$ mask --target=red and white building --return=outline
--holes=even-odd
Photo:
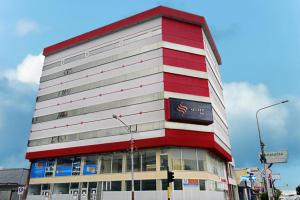
[[[43,198],[60,199],[129,199],[131,187],[130,162],[130,134],[124,125],[111,116],[115,114],[128,124],[134,133],[135,154],[134,159],[136,199],[166,199],[166,167],[175,172],[175,181],[172,186],[172,199],[224,199],[231,195],[226,164],[232,160],[220,70],[221,59],[204,17],[164,7],[157,7],[48,47],[44,49],[45,60],[34,112],[26,156],[31,162],[31,174],[28,199],[41,199],[42,194]]]

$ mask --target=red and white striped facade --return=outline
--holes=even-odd
[[[204,18],[199,16],[163,7],[158,7],[54,45],[44,49],[45,59],[28,146],[26,157],[30,160],[44,158],[117,151],[128,149],[130,137],[120,122],[111,116],[115,113],[135,130],[134,136],[136,148],[162,147],[166,146],[191,147],[209,149],[227,161],[231,161],[231,152],[219,65],[221,60]],[[169,97],[211,103],[213,108],[213,125],[199,125],[168,121],[168,101]]]

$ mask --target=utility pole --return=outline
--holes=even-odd
[[[133,133],[131,129],[131,126],[128,125],[123,121],[116,115],[114,113],[113,118],[118,120],[124,125],[125,125],[128,131],[131,135],[130,143],[131,155],[131,200],[134,200],[134,190],[135,192],[134,183],[134,154],[133,156],[134,142]]]
[[[258,116],[259,112],[268,108],[282,104],[288,102],[288,100],[285,100],[262,108],[258,109],[256,113],[256,118],[258,131],[259,135],[260,149],[261,153],[260,156],[260,160],[263,165],[265,174],[264,172],[265,190],[267,191],[269,200],[272,200],[273,198],[273,194],[271,190],[270,189],[270,181],[268,180],[269,176],[269,174],[267,174],[268,164],[267,166],[266,160],[265,153],[264,149],[265,145],[262,140],[260,127],[259,124]]]

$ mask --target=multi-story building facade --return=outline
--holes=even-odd
[[[130,199],[131,181],[130,142],[131,132],[134,138],[134,186],[136,199],[166,199],[167,177],[167,167],[175,173],[175,180],[171,187],[171,199],[225,199],[231,196],[229,184],[227,163],[231,161],[231,153],[220,72],[221,59],[204,17],[164,7],[158,7],[48,47],[44,49],[45,60],[36,103],[26,157],[31,161],[31,176],[29,184],[28,199]],[[130,130],[112,116],[116,115],[129,126]]]

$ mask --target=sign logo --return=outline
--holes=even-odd
[[[177,111],[181,112],[183,117],[184,113],[186,113],[187,109],[188,109],[187,106],[185,106],[180,103],[177,107]]]

